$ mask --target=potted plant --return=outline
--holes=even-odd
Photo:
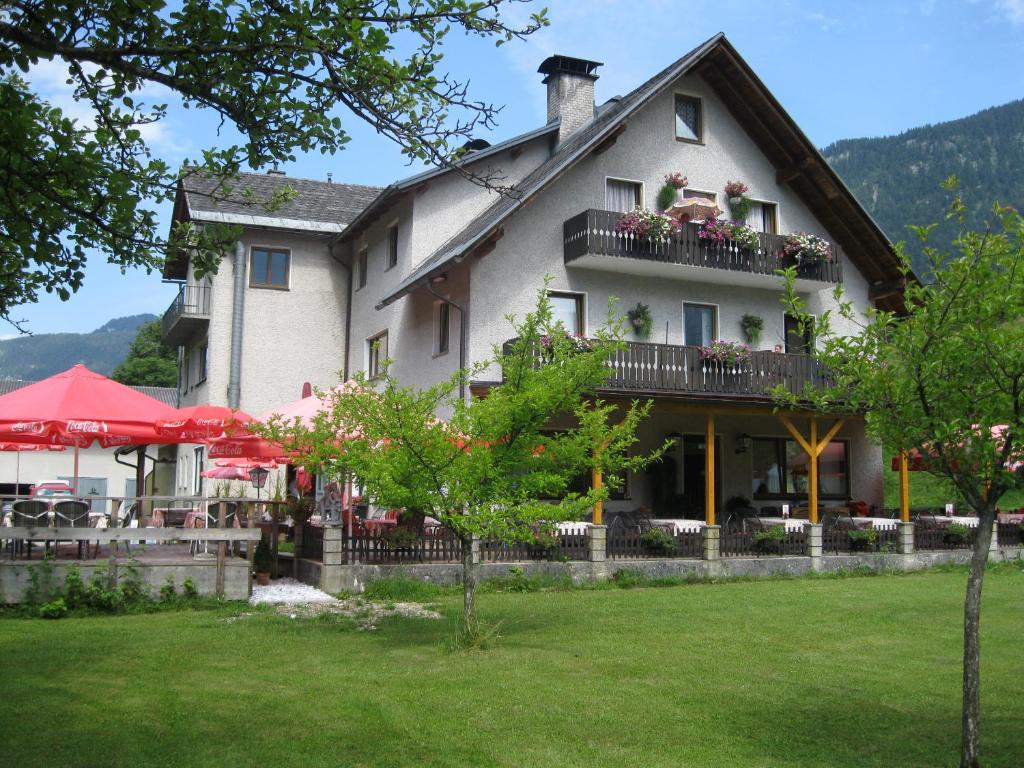
[[[627,316],[637,335],[642,338],[648,338],[652,331],[653,323],[649,308],[646,304],[638,302],[635,307],[627,312]]]
[[[749,187],[740,181],[730,181],[725,184],[724,190],[729,204],[733,219],[740,221],[745,220],[752,206],[752,201],[746,196],[749,191]]]
[[[751,314],[744,314],[741,319],[741,326],[748,343],[752,346],[757,346],[760,340],[763,329],[763,317]]]
[[[671,207],[678,200],[678,191],[688,186],[688,178],[677,172],[666,175],[663,184],[657,196],[657,205],[663,211]]]
[[[833,257],[831,244],[826,240],[811,233],[803,232],[796,232],[786,236],[782,252],[783,256],[798,267],[832,261]]]
[[[616,224],[615,231],[620,234],[630,235],[642,240],[660,243],[667,242],[672,235],[679,232],[679,224],[672,217],[637,207],[632,211],[623,215]]]
[[[742,372],[750,361],[752,356],[752,349],[747,345],[742,343],[719,340],[700,348],[701,356],[706,368],[719,368],[726,372],[735,373]]]
[[[674,537],[666,531],[659,528],[650,528],[641,535],[641,541],[646,551],[651,554],[669,556],[675,553],[676,549],[676,542]]]
[[[258,585],[265,586],[269,584],[270,575],[273,564],[273,559],[272,552],[266,537],[262,537],[259,541],[255,549],[253,559],[254,569]]]
[[[713,244],[720,245],[730,241],[740,248],[748,250],[757,250],[760,244],[758,233],[752,228],[743,223],[735,221],[730,222],[712,217],[707,217],[698,231],[699,238]]]

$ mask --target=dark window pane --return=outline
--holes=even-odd
[[[250,282],[253,284],[264,284],[267,282],[268,270],[269,254],[266,250],[260,249],[253,249],[251,256],[251,265]]]
[[[784,318],[785,332],[785,344],[787,353],[798,354],[809,354],[813,346],[813,328],[809,326],[804,328],[803,332],[801,332],[798,320],[794,317],[787,313]]]
[[[676,96],[676,137],[681,139],[700,140],[700,103],[697,99],[681,96]]]
[[[284,252],[272,252],[271,259],[270,284],[277,286],[287,286],[288,258],[288,254]]]
[[[442,354],[447,352],[449,348],[449,330],[450,326],[449,317],[450,306],[446,303],[441,303],[438,307],[438,354]]]
[[[752,484],[752,491],[753,495],[770,494],[777,494],[781,492],[781,482],[782,470],[779,463],[778,441],[774,439],[754,439],[752,445],[752,463],[753,467]]]
[[[358,260],[358,287],[365,287],[367,283],[367,276],[368,258],[367,249],[363,248],[359,253]]]
[[[397,226],[393,226],[388,229],[387,236],[387,264],[386,268],[390,269],[397,264],[398,252],[398,230]]]
[[[714,324],[714,307],[700,305],[684,304],[684,342],[688,345],[707,346],[714,340],[715,329]]]

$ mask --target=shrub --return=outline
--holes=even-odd
[[[76,566],[70,566],[66,572],[64,588],[64,599],[69,609],[73,609],[86,606],[87,602],[86,586],[81,577],[80,569]]]
[[[258,543],[255,549],[253,558],[254,568],[257,573],[268,573],[272,570],[273,560],[272,553],[266,537],[262,537]]]
[[[149,588],[142,578],[139,566],[137,561],[132,560],[120,570],[120,583],[118,591],[121,602],[126,606],[132,607],[148,600],[150,596]]]
[[[647,583],[647,579],[641,571],[634,569],[619,569],[612,574],[612,579],[619,588],[628,589],[643,586]]]
[[[38,614],[40,618],[49,619],[59,619],[65,617],[68,612],[68,607],[63,598],[58,598],[40,606],[38,610]]]
[[[862,529],[852,530],[848,532],[851,543],[855,548],[869,549],[873,548],[877,541],[878,535],[877,530],[872,527]]]
[[[188,600],[193,600],[199,597],[198,591],[192,577],[188,577],[183,582],[182,591],[183,596]]]
[[[943,535],[945,540],[950,543],[957,544],[967,541],[970,535],[970,528],[964,524],[956,523],[950,523],[944,530]]]
[[[174,602],[177,598],[177,594],[173,576],[169,575],[159,590],[159,595],[161,603],[169,603]]]
[[[645,548],[651,553],[669,555],[674,553],[676,549],[676,542],[673,536],[660,528],[652,528],[641,534],[641,540]]]

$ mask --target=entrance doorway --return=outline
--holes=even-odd
[[[684,500],[684,513],[686,518],[699,519],[705,518],[705,464],[706,444],[704,435],[684,435],[682,441],[682,484]],[[721,438],[716,434],[715,481],[716,517],[720,506],[721,494],[722,465],[721,460]]]

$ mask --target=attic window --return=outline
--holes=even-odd
[[[250,287],[288,289],[290,265],[290,252],[282,249],[252,248],[250,256]]]
[[[702,106],[699,98],[676,94],[675,101],[675,135],[677,140],[698,143],[702,142]]]

